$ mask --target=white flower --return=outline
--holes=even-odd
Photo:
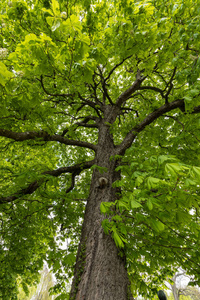
[[[4,48],[0,48],[0,59],[2,59],[6,58],[6,57],[8,54],[8,49]]]
[[[23,71],[19,71],[15,72],[16,76],[23,77],[24,73]]]

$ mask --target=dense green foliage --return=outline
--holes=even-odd
[[[173,275],[174,267],[180,266],[195,276],[196,282],[200,284],[199,210],[200,156],[199,140],[200,128],[200,73],[200,5],[197,0],[175,1],[152,0],[148,1],[114,0],[76,0],[44,0],[12,1],[2,0],[0,4],[0,156],[0,237],[0,299],[16,299],[18,275],[22,281],[24,288],[37,280],[37,275],[45,259],[57,277],[58,283],[55,289],[65,291],[65,284],[73,274],[73,268],[86,199],[89,192],[93,161],[98,141],[97,119],[103,117],[102,105],[114,106],[116,102],[122,105],[122,113],[109,124],[116,146],[120,146],[133,134],[132,142],[125,153],[119,153],[121,180],[113,183],[121,188],[121,196],[117,202],[100,204],[102,213],[112,215],[111,221],[104,220],[103,225],[106,232],[112,234],[116,244],[125,254],[133,293],[150,294],[168,276]],[[139,77],[142,82],[131,92],[126,92]],[[59,243],[68,243],[67,250],[62,250]],[[120,96],[125,96],[124,91],[128,95],[122,104]]]

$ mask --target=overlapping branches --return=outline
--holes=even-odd
[[[134,127],[126,136],[121,144],[117,147],[116,152],[118,154],[122,154],[127,148],[131,146],[131,145],[138,133],[145,129],[146,126],[149,125],[159,118],[161,116],[166,113],[178,108],[182,109],[184,106],[184,99],[179,99],[170,103],[166,103],[162,106],[152,112],[146,116],[146,118]],[[200,111],[200,106],[193,108],[192,114],[193,113],[199,113]]]
[[[95,117],[87,116],[89,117],[85,117],[82,121],[74,123],[73,127],[74,125],[77,129],[79,127],[92,128],[98,128],[98,126],[95,122],[95,124],[89,124],[87,123],[91,120],[96,120],[96,118]],[[65,128],[67,129],[64,129],[61,135],[61,136],[65,136],[69,130],[69,128]]]
[[[142,77],[139,69],[137,73],[136,79],[132,85],[119,96],[116,102],[116,106],[121,107],[123,103],[125,103],[128,98],[129,100],[129,98],[134,92],[138,90],[141,84],[145,79],[147,77]]]
[[[25,187],[20,189],[18,192],[16,192],[12,195],[5,197],[0,197],[0,204],[7,203],[11,202],[20,198],[26,195],[33,194],[43,183],[48,181],[48,176],[58,177],[59,176],[66,173],[71,173],[72,175],[72,183],[70,187],[66,190],[66,193],[70,192],[73,189],[75,181],[75,176],[79,175],[83,170],[88,169],[94,164],[94,160],[93,160],[77,164],[72,166],[64,167],[49,171],[46,171],[39,175],[40,179],[36,180]],[[45,176],[41,178],[41,175]]]

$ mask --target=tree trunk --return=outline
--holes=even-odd
[[[171,285],[172,289],[172,292],[175,300],[179,300],[179,295],[178,290],[176,286],[175,281],[173,285]]]
[[[107,202],[116,200],[116,188],[111,187],[113,182],[120,178],[120,174],[115,171],[116,167],[116,160],[110,160],[110,158],[114,153],[114,146],[111,134],[109,132],[109,127],[102,122],[99,132],[98,150],[96,154],[96,163],[98,166],[107,168],[107,173],[101,174],[98,170],[94,170],[91,183],[90,193],[87,202],[80,243],[78,251],[73,282],[69,300],[125,300],[132,299],[128,292],[129,286],[129,282],[124,259],[118,255],[118,250],[111,236],[105,234],[102,227],[102,221],[104,217],[100,212],[100,205],[102,201]],[[109,181],[106,185],[102,187],[99,186],[99,177],[104,177]]]

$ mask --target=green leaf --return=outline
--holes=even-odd
[[[125,210],[129,211],[130,207],[128,202],[130,201],[126,202],[128,201],[124,201],[124,197],[122,200],[118,200],[117,202],[117,206],[121,213],[124,209]]]
[[[132,209],[142,207],[142,205],[138,202],[136,200],[132,199],[131,202],[131,207]]]
[[[76,260],[76,255],[75,257],[74,253],[69,253],[71,254],[66,255],[63,261],[63,262],[65,266],[68,265],[73,266],[73,264],[74,264]]]
[[[100,207],[101,212],[104,213],[109,213],[110,212],[110,208],[115,205],[114,204],[113,202],[101,202]]]
[[[190,186],[196,186],[197,184],[197,182],[191,179],[187,178],[185,181],[185,185],[189,187]]]
[[[59,2],[56,0],[52,0],[52,7],[54,15],[58,15],[59,11]]]
[[[190,221],[191,217],[188,213],[182,211],[178,211],[176,214],[177,221],[180,223],[186,223],[186,224]]]
[[[165,229],[165,225],[161,222],[157,220],[153,220],[153,218],[151,221],[152,229],[156,231],[156,232],[160,232],[164,230]]]
[[[167,161],[171,161],[172,160],[177,161],[177,158],[173,157],[175,156],[169,155],[161,155],[159,156],[158,157],[158,161],[159,165],[160,165]]]
[[[95,164],[91,167],[92,171],[94,169],[96,169],[102,174],[106,172],[107,172],[108,169],[106,167],[102,167]]]
[[[59,300],[68,300],[69,298],[69,293],[65,294],[67,293],[63,293],[54,299]]]
[[[176,177],[181,170],[181,168],[179,164],[177,163],[166,163],[165,168],[165,172],[167,173],[171,173],[169,174],[173,177]]]
[[[117,233],[118,232],[114,232],[113,235],[114,240],[117,247],[122,248],[124,247],[124,244],[122,240]]]
[[[148,210],[152,210],[153,208],[153,204],[150,198],[148,198],[146,203],[148,208],[150,209]]]
[[[144,179],[142,176],[138,176],[135,181],[135,185],[138,186],[139,186],[143,183]]]
[[[200,180],[200,167],[197,167],[193,166],[191,170],[192,174],[199,180]]]
[[[46,19],[48,24],[52,27],[55,19],[54,17],[47,17]]]
[[[150,177],[147,178],[147,183],[148,189],[153,189],[159,186],[159,184],[163,181],[158,178]]]
[[[4,63],[0,61],[0,83],[2,86],[6,86],[5,85],[8,81],[9,80],[13,77],[13,73],[7,70],[7,68]]]
[[[104,202],[103,201],[100,205],[100,209],[101,213],[105,214],[107,211],[107,209]]]

